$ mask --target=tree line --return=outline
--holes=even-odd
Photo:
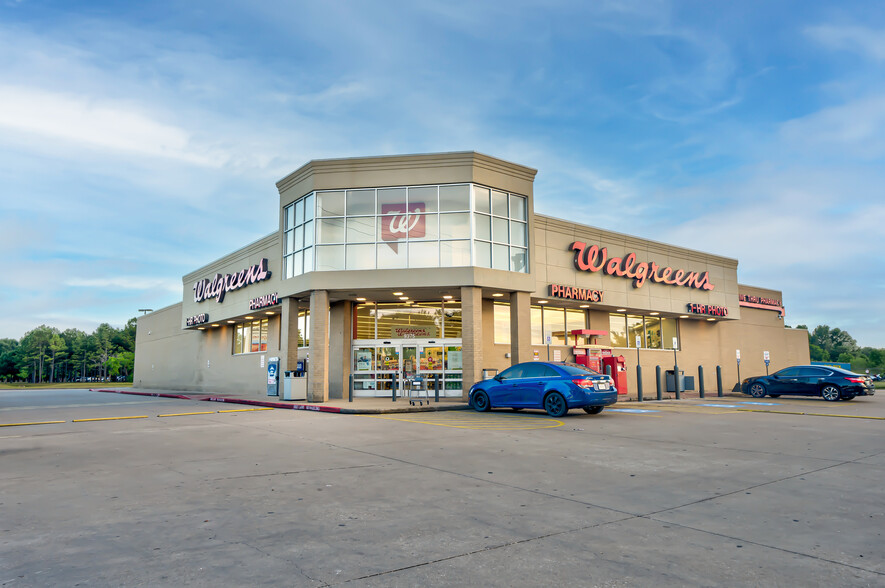
[[[808,330],[810,359],[814,361],[824,361],[844,363],[850,363],[852,371],[861,372],[869,369],[871,373],[880,373],[885,372],[885,350],[879,348],[865,347],[860,347],[854,338],[846,331],[825,325],[821,325],[811,329],[804,325],[798,325],[797,328],[803,328]]]
[[[136,318],[131,318],[123,328],[118,329],[106,323],[100,324],[92,334],[76,329],[67,329],[63,331],[53,327],[42,325],[28,332],[19,340],[8,338],[0,339],[0,381],[41,383],[115,379],[131,381],[134,369]]]

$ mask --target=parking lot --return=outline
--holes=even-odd
[[[72,390],[0,391],[0,425],[0,486],[2,542],[0,549],[0,586],[74,586],[289,585],[293,586],[560,585],[603,586],[885,586],[885,402],[880,396],[833,404],[810,398],[756,401],[740,397],[620,404],[594,417],[577,410],[558,420],[540,413],[503,411],[338,415]]]

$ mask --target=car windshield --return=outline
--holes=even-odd
[[[557,365],[560,369],[564,370],[568,375],[573,376],[598,375],[598,373],[586,367],[582,366],[578,364],[570,363],[562,363]]]

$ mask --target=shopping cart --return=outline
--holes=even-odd
[[[425,385],[424,378],[421,377],[407,378],[405,382],[408,392],[408,396],[409,404],[413,406],[417,403],[420,407],[426,402],[429,406],[430,402],[427,389]]]

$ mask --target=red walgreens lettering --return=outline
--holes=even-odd
[[[574,264],[575,268],[580,271],[595,272],[602,271],[606,274],[633,279],[633,288],[641,288],[647,279],[651,279],[655,283],[689,287],[705,290],[712,290],[716,287],[709,282],[708,272],[687,272],[681,269],[674,270],[671,266],[660,269],[656,262],[648,262],[636,263],[636,253],[630,253],[624,258],[616,257],[608,258],[607,247],[600,248],[596,245],[589,246],[585,243],[576,241],[570,245],[570,249],[575,251]]]

